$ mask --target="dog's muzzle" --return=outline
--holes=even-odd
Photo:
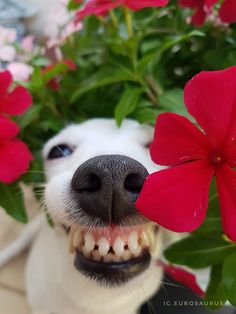
[[[76,268],[91,277],[100,280],[106,280],[107,284],[124,282],[146,269],[150,262],[150,249],[154,242],[155,231],[152,224],[148,223],[146,219],[138,214],[135,208],[135,202],[140,192],[148,173],[144,166],[132,158],[120,155],[103,155],[92,158],[81,165],[75,172],[71,182],[72,195],[73,201],[77,203],[81,212],[92,220],[97,221],[101,221],[103,225],[94,227],[88,226],[73,225],[70,230],[70,249],[72,253],[76,251],[75,262]]]

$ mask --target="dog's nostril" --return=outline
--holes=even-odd
[[[96,192],[101,189],[102,185],[101,181],[97,175],[93,174],[89,174],[85,176],[80,184],[79,184],[75,187],[74,185],[74,190],[76,190],[78,192],[89,192],[91,193]]]
[[[139,194],[141,191],[143,183],[143,180],[140,180],[140,176],[138,174],[132,173],[128,175],[127,175],[124,182],[124,186],[125,190],[126,190],[132,193]]]

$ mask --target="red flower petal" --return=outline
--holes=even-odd
[[[6,95],[7,91],[10,86],[12,82],[12,77],[9,71],[5,71],[0,73],[0,99],[5,97],[4,96]],[[0,101],[0,112],[1,110],[1,99]]]
[[[158,116],[155,129],[154,139],[151,145],[150,149],[152,158],[157,164],[170,166],[182,163],[188,161],[207,158],[210,148],[208,141],[206,137],[194,124],[184,117],[173,113],[165,113]]]
[[[2,116],[0,116],[0,146],[2,141],[8,140],[13,138],[18,134],[19,130],[19,128],[17,124],[11,120],[6,118]]]
[[[5,107],[4,112],[11,115],[18,115],[23,113],[30,107],[32,103],[32,99],[30,94],[29,93],[25,88],[21,86],[17,86],[8,96],[5,102]]]
[[[203,6],[204,2],[204,0],[178,0],[179,5],[184,6],[182,7],[193,8],[197,8]]]
[[[165,272],[173,279],[178,282],[183,284],[190,289],[196,294],[201,297],[204,297],[205,293],[197,283],[195,275],[179,267],[174,266],[162,263],[164,264],[164,266]]]
[[[76,70],[77,66],[76,65],[73,61],[68,59],[69,60],[65,60],[61,63],[63,63],[68,66],[69,69],[67,70]]]
[[[202,9],[204,8],[200,8],[198,9],[197,9],[195,13],[193,15],[191,19],[192,24],[196,26],[202,26],[204,22],[206,17],[206,12]]]
[[[236,110],[232,111],[236,104],[236,66],[221,71],[201,72],[195,76],[186,84],[184,92],[184,100],[189,112],[206,132],[214,148],[222,147],[222,144],[226,137],[228,132],[231,127],[232,123],[236,118]]]
[[[216,180],[218,191],[221,211],[222,221],[222,226],[225,233],[232,241],[236,242],[236,224],[235,226],[236,218],[236,172],[229,167],[229,166],[225,164],[217,170],[216,175]]]
[[[169,1],[170,0],[138,0],[140,1],[134,0],[125,0],[125,5],[130,8],[130,9],[135,11],[140,10],[147,7],[162,7],[167,5]]]
[[[26,144],[21,141],[16,139],[0,144],[0,181],[6,183],[10,183],[16,180],[25,172],[26,172],[29,166],[29,162],[32,160],[32,156]]]
[[[236,1],[234,0],[225,0],[222,5],[219,11],[219,15],[222,21],[224,22],[231,23],[236,22]]]
[[[91,0],[85,4],[84,8],[78,11],[76,15],[79,21],[87,16],[92,15],[101,16],[106,15],[108,11],[113,9],[124,3],[125,0],[114,0],[116,1],[110,0]]]
[[[209,186],[215,169],[202,161],[195,161],[171,168],[159,171],[150,175],[145,182],[139,197],[136,203],[136,206],[144,216],[164,227],[173,231],[180,232],[191,232],[200,226],[205,217],[208,204],[208,200]]]

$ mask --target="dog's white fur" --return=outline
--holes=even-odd
[[[34,314],[111,314],[131,314],[136,313],[141,304],[147,300],[156,292],[160,285],[162,277],[162,269],[156,265],[156,259],[161,256],[163,231],[157,233],[156,244],[150,265],[145,271],[122,286],[112,288],[103,286],[94,281],[90,280],[75,269],[73,265],[74,256],[68,253],[68,237],[65,232],[57,228],[51,228],[45,219],[30,253],[27,265],[27,288],[28,298]],[[77,167],[87,160],[98,155],[110,154],[121,154],[135,159],[145,166],[150,173],[161,169],[152,162],[149,155],[148,146],[152,139],[153,129],[149,126],[140,124],[131,120],[125,120],[119,129],[114,120],[106,119],[93,119],[78,125],[70,125],[47,143],[44,148],[43,153],[47,183],[45,193],[45,199],[50,214],[57,223],[70,223],[67,219],[65,211],[67,206],[74,206],[69,201],[68,189],[73,175]],[[8,261],[13,252],[18,251],[28,244],[30,237],[37,233],[39,217],[27,226],[25,231],[19,239],[9,248],[5,250],[5,256],[0,253],[0,263]],[[47,160],[47,155],[52,147],[65,143],[75,148],[74,153],[68,157],[52,160]]]

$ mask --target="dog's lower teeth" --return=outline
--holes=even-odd
[[[94,250],[92,253],[92,259],[96,261],[101,261],[102,257],[99,253],[98,250]]]
[[[151,252],[155,247],[155,235],[153,231],[152,225],[149,224],[143,228],[143,232],[132,231],[128,236],[126,231],[124,231],[124,236],[122,233],[113,240],[109,240],[104,236],[99,237],[99,233],[95,231],[84,233],[83,231],[79,231],[76,225],[72,226],[70,231],[69,238],[69,249],[70,253],[74,253],[76,251],[80,251],[87,258],[93,259],[95,261],[108,263],[111,262],[117,262],[129,260],[136,257],[141,256],[143,249],[149,248]]]
[[[113,255],[110,253],[106,254],[103,258],[103,261],[106,262],[112,262],[113,260]]]
[[[124,254],[123,255],[123,260],[126,260],[124,261],[131,259],[132,258],[132,254],[129,250],[125,250]]]

